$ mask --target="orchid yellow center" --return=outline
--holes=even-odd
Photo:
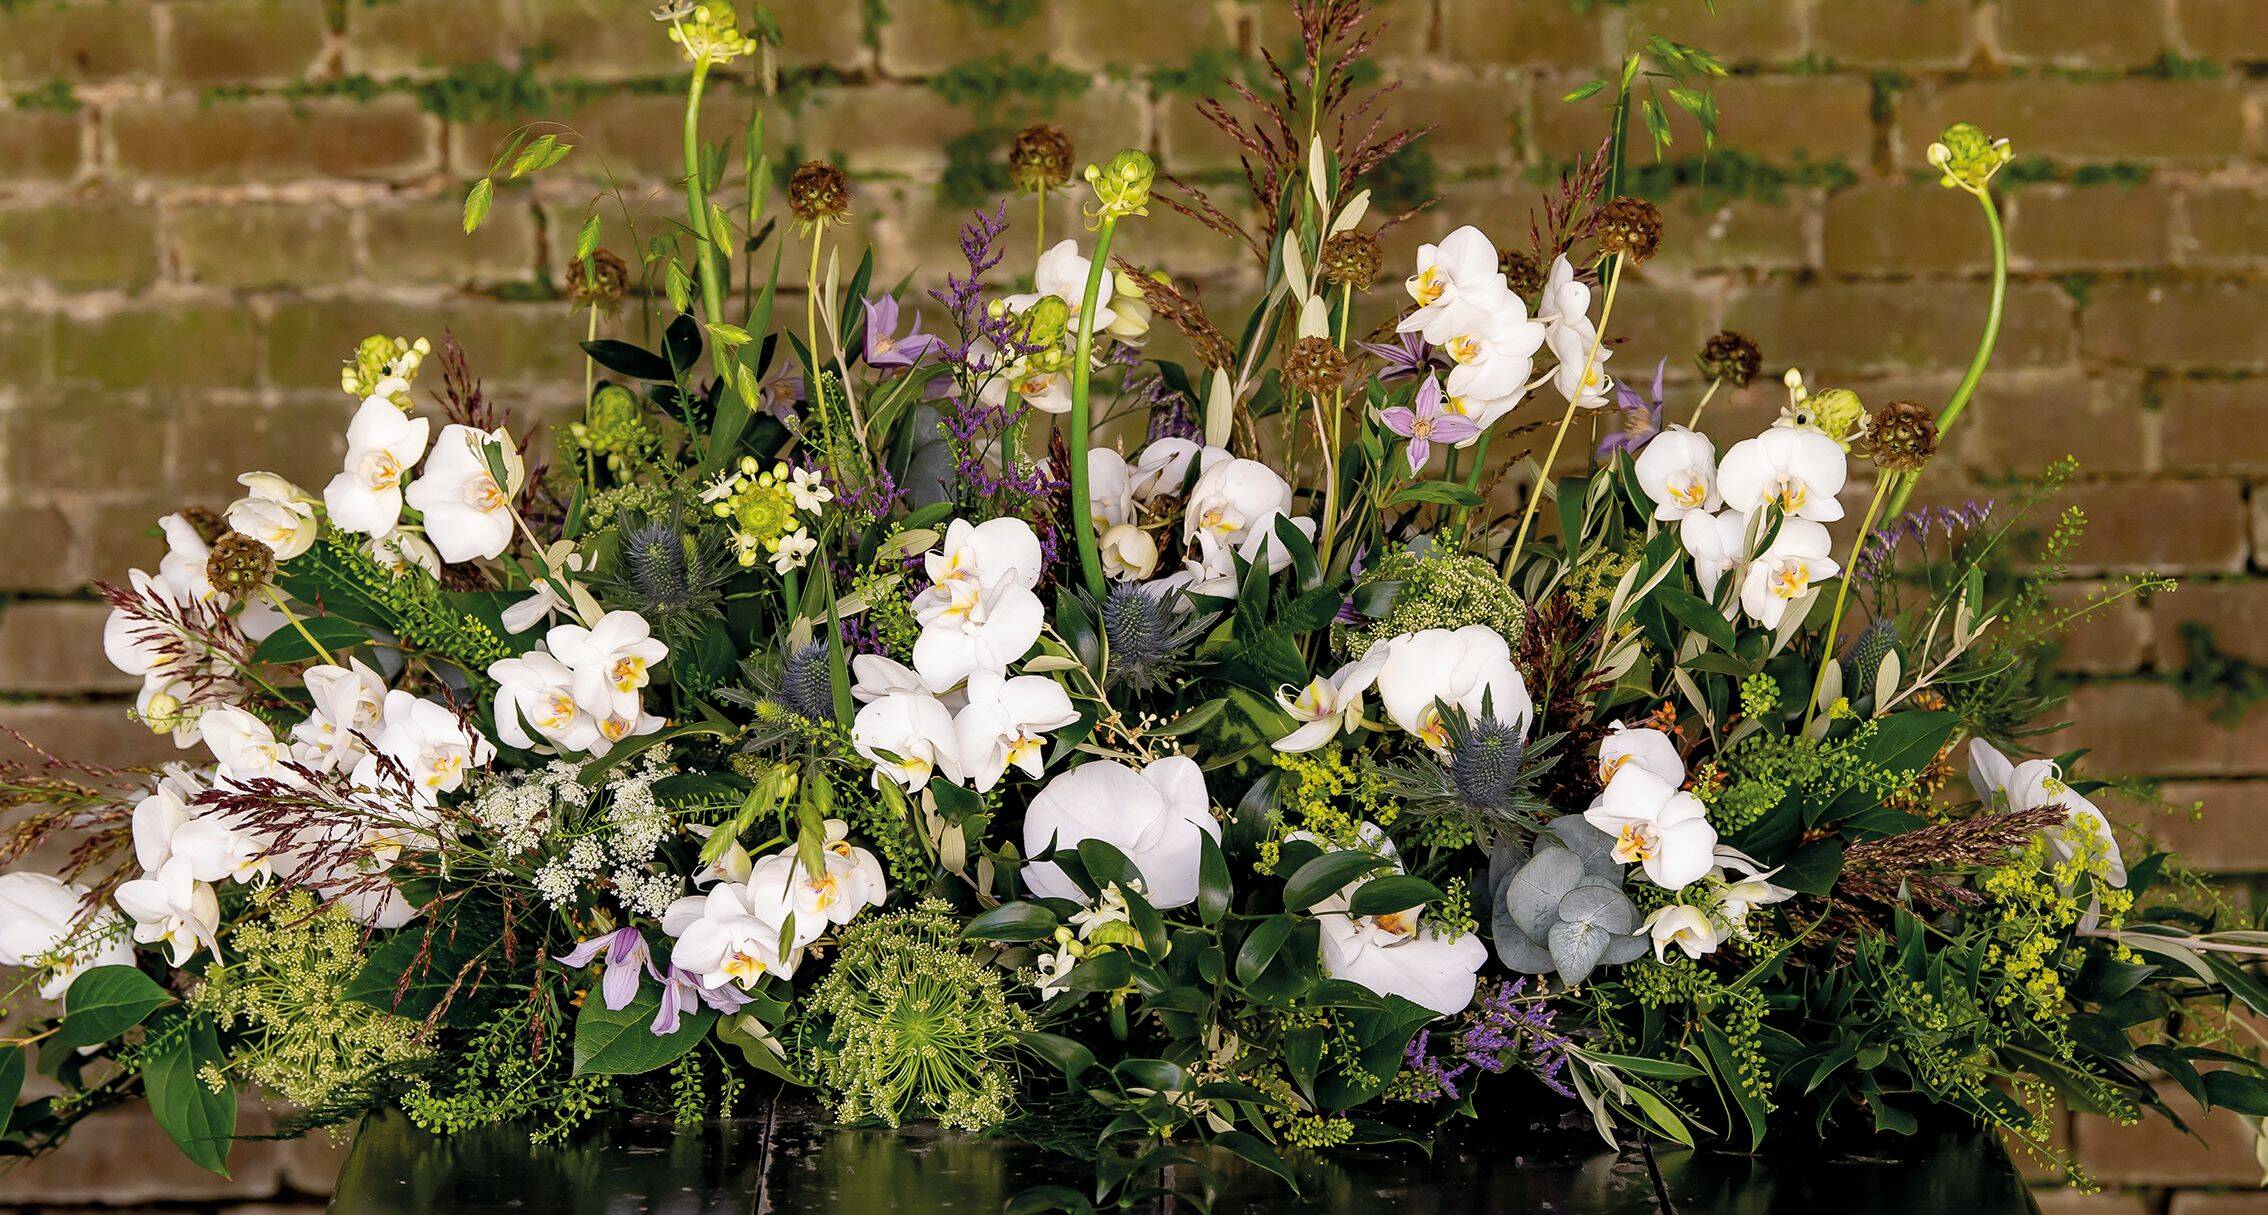
[[[622,717],[609,717],[600,723],[601,734],[611,741],[619,741],[630,733],[634,723],[631,719]]]
[[[1621,827],[1611,856],[1618,863],[1642,862],[1653,857],[1657,846],[1651,825],[1642,823],[1633,823]]]
[[[1373,917],[1373,921],[1379,929],[1396,936],[1407,936],[1413,931],[1414,925],[1409,921],[1407,912],[1390,912]]]
[[[1621,768],[1627,764],[1632,757],[1626,754],[1607,759],[1602,759],[1600,766],[1600,780],[1603,784],[1611,781]]]
[[[1707,500],[1708,486],[1698,472],[1690,470],[1672,476],[1665,486],[1673,502],[1688,509],[1700,509]]]
[[[466,757],[463,753],[449,752],[432,756],[428,766],[429,770],[424,782],[428,787],[438,788],[452,780],[465,767]]]
[[[1042,739],[1027,733],[1020,735],[1009,744],[1006,750],[1006,761],[1012,765],[1022,764],[1040,752]]]
[[[1781,600],[1791,600],[1803,594],[1809,588],[1810,574],[1808,562],[1801,559],[1791,559],[1780,564],[1771,578],[1771,593]]]
[[[361,462],[360,469],[365,486],[372,490],[382,490],[398,484],[403,468],[401,461],[391,451],[379,450],[367,454]]]
[[[1431,305],[1438,302],[1446,292],[1447,282],[1438,265],[1427,267],[1417,275],[1410,288],[1413,298],[1421,305]]]
[[[507,497],[492,476],[481,474],[467,482],[464,492],[464,499],[471,506],[484,513],[493,513],[506,507],[508,503]]]
[[[625,655],[617,659],[610,669],[610,677],[614,687],[620,692],[632,692],[646,685],[648,681],[646,659],[631,655]]]
[[[724,974],[744,984],[764,974],[767,968],[764,962],[748,952],[736,950],[724,960],[722,970]]]
[[[1437,750],[1447,750],[1449,740],[1446,722],[1436,710],[1428,707],[1422,716],[1417,734],[1427,745]]]
[[[1453,359],[1460,364],[1472,363],[1481,357],[1482,347],[1479,339],[1471,334],[1451,339],[1446,348]]]
[[[1786,512],[1793,513],[1801,510],[1808,502],[1809,488],[1803,481],[1792,476],[1782,475],[1766,495],[1766,501],[1776,503]]]
[[[545,701],[546,713],[536,724],[548,729],[559,729],[571,722],[578,708],[571,696],[565,693],[555,692]]]
[[[1206,511],[1199,522],[1205,529],[1217,532],[1226,532],[1234,530],[1235,525],[1230,521],[1224,508],[1215,507]]]
[[[805,886],[815,895],[815,905],[820,911],[832,907],[840,898],[839,883],[835,874],[829,872],[807,880]]]

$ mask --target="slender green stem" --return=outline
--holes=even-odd
[[[1614,305],[1621,277],[1621,261],[1608,263],[1605,295],[1599,323],[1585,358],[1583,369],[1554,435],[1553,441],[1539,469],[1537,483],[1530,497],[1514,539],[1505,556],[1502,573],[1508,579],[1515,573],[1521,553],[1550,480],[1552,470],[1597,361],[1597,357]]]
[[[1048,193],[1044,188],[1035,192],[1035,277],[1037,260],[1046,253],[1046,212]]]
[[[1686,425],[1688,429],[1697,429],[1704,411],[1723,384],[1724,380],[1720,377],[1712,380],[1693,412]]]
[[[1477,495],[1481,478],[1486,466],[1486,456],[1493,432],[1483,429],[1473,448],[1473,463],[1465,482],[1466,489]],[[1457,508],[1456,523],[1458,547],[1462,548],[1470,530],[1470,520],[1475,507],[1470,505]]]
[[[263,584],[261,590],[270,603],[282,614],[316,654],[322,658],[325,664],[335,666],[339,665],[331,652],[316,639],[297,614],[289,608],[271,584]]]
[[[1941,444],[1975,392],[1990,361],[2004,315],[2008,272],[2008,247],[2004,227],[1989,191],[1979,188],[1971,192],[1985,213],[1993,256],[1992,285],[1986,322],[1966,374],[1937,420],[1938,436]],[[1918,480],[1918,473],[1904,475],[1889,502],[1889,511],[1893,516],[1903,510]]]
[[[1109,273],[1108,256],[1118,217],[1107,213],[1101,218],[1077,322],[1073,367],[1072,403],[1069,418],[1069,484],[1075,536],[1086,586],[1092,595],[1101,596],[1106,588],[1092,521],[1092,505],[1089,499],[1088,455],[1091,441],[1090,389],[1094,322],[1102,276]]]
[[[710,65],[706,57],[694,61],[684,121],[683,141],[690,226],[697,239],[695,251],[705,312],[710,323],[726,323],[723,298],[725,280],[719,243],[725,234],[711,232],[699,136],[699,120],[702,98]]]
[[[586,353],[585,368],[585,387],[582,400],[582,414],[585,426],[589,427],[592,420],[591,412],[593,391],[595,386],[595,361]],[[583,444],[586,480],[596,493],[595,459],[587,439]],[[595,302],[590,306],[587,330],[587,341],[595,341],[598,330],[599,310]]]
[[[1818,711],[1819,688],[1830,664],[1836,660],[1835,653],[1839,630],[1846,607],[1855,565],[1878,517],[1890,483],[1898,478],[1886,475],[1878,477],[1866,514],[1850,548],[1840,574],[1828,628],[1824,634],[1821,660],[1816,672],[1805,716],[1805,727],[1809,727]]]

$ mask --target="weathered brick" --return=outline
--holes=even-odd
[[[2087,613],[2058,638],[2057,669],[2089,674],[2129,674],[2143,666],[2152,645],[2151,617],[2134,595],[2120,593],[2120,585],[2082,582],[2058,584],[2050,596],[2058,611]]]
[[[1896,106],[1901,164],[1925,169],[1922,152],[1939,130],[1956,121],[1972,121],[1996,137],[2009,137],[2021,154],[2061,160],[2219,161],[2239,155],[2245,134],[2244,93],[2228,81],[2166,81],[2146,79],[2103,81],[2032,78],[1976,80],[1902,94]]]
[[[1997,6],[2001,51],[2014,60],[2086,67],[2120,67],[2143,63],[2158,56],[2166,47],[2166,21],[2163,7],[2155,3],[2136,3],[2131,0],[2004,0]]]
[[[2268,192],[2257,187],[2211,185],[2186,191],[2183,202],[2188,229],[2179,259],[2185,263],[2209,266],[2259,266],[2268,263]]]
[[[77,174],[81,162],[84,114],[20,109],[0,108],[0,178],[23,181],[67,181]]]
[[[462,201],[454,198],[376,206],[363,212],[365,267],[376,281],[459,285],[525,282],[534,275],[536,248],[535,213],[524,196],[506,195],[492,210],[480,229],[469,236],[462,228]],[[567,237],[571,244],[574,235],[571,224]]]
[[[522,0],[521,9],[533,43],[547,51],[546,71],[568,78],[619,79],[662,76],[682,70],[682,54],[650,16],[653,7],[642,0]]]
[[[326,37],[324,7],[320,0],[184,0],[169,5],[164,74],[171,79],[194,85],[230,83],[272,83],[302,78],[322,53]]]
[[[1872,159],[1875,142],[1869,83],[1862,79],[1816,76],[1736,76],[1717,81],[1714,90],[1720,112],[1718,147],[1755,156],[1775,165],[1828,164],[1862,167]],[[1585,77],[1561,76],[1538,80],[1531,102],[1533,150],[1549,162],[1596,151],[1605,132],[1605,106],[1597,97],[1581,104],[1566,104],[1560,98]],[[1701,155],[1702,133],[1682,111],[1671,107],[1670,124],[1675,143],[1668,155]]]
[[[347,71],[380,75],[509,62],[519,50],[542,42],[522,16],[520,5],[503,0],[394,0],[384,4],[347,6],[342,60]],[[619,31],[631,31],[626,10]]]
[[[2189,1192],[2174,1195],[2167,1215],[2259,1215],[2268,1208],[2268,1197],[2255,1190],[2249,1191]]]
[[[1508,6],[1500,0],[1445,0],[1440,19],[1442,55],[1454,61],[1481,66],[1512,65],[1544,65],[1585,68],[1604,65],[1604,22],[1572,12],[1571,6],[1547,2]]]
[[[2156,681],[2112,681],[2086,684],[2076,690],[2061,714],[2072,725],[2040,740],[2039,749],[2049,754],[2080,747],[2091,748],[2086,765],[2091,773],[2215,777],[2268,773],[2268,714],[2255,713],[2232,729],[2211,722],[2206,706],[2183,698],[2172,686]],[[2116,1175],[2106,1170],[2100,1175],[2108,1182],[2151,1180],[2163,1185],[2202,1179],[2165,1176],[2150,1178],[2123,1172]],[[2091,1165],[2096,1163],[2088,1153],[2081,1154]]]
[[[8,569],[11,586],[22,590],[53,593],[76,591],[91,577],[78,530],[61,510],[49,503],[16,501],[0,505],[0,568]],[[19,497],[38,496],[25,491]]]
[[[2268,781],[2167,781],[2159,791],[2167,807],[2147,809],[2117,805],[2108,812],[2134,827],[2155,844],[2180,856],[2184,863],[2202,872],[2221,874],[2268,873],[2268,835],[2257,828],[2268,812]]]
[[[2036,475],[2065,455],[2076,458],[2084,475],[2132,475],[2149,469],[2149,415],[2142,407],[2141,379],[2133,374],[2087,377],[2073,369],[2042,373],[1987,375],[1955,437],[1966,460],[1983,473]]]
[[[2268,584],[2248,580],[2188,579],[2173,593],[2156,597],[2152,612],[2157,667],[2164,671],[2178,671],[2188,664],[2184,626],[2194,623],[2207,625],[2215,649],[2257,663],[2268,663],[2268,635],[2253,627],[2224,627],[2231,623],[2268,619]]]
[[[1891,66],[1907,68],[1949,67],[1967,62],[1973,51],[1973,10],[1965,0],[1835,0],[1812,7],[1812,52],[1853,66]]]
[[[932,180],[946,163],[945,144],[987,124],[963,108],[942,104],[936,95],[920,85],[884,84],[867,87],[815,91],[794,121],[794,137],[806,155],[830,158],[855,174],[904,172]],[[1049,118],[1064,128],[1085,160],[1104,160],[1116,149],[1143,144],[1146,125],[1139,101],[1127,87],[1103,82],[1049,107]],[[1006,136],[1018,120],[1010,120],[1001,136],[1004,157]]]
[[[170,222],[172,252],[182,276],[190,281],[243,290],[317,287],[345,280],[355,273],[351,215],[345,208],[322,204],[308,205],[235,202],[184,207],[173,215]]]
[[[2162,405],[2161,429],[2162,461],[2167,468],[2268,474],[2268,380],[2170,380],[2156,389]]]
[[[1462,169],[1485,166],[1501,170],[1517,160],[1518,108],[1522,89],[1516,82],[1490,79],[1466,83],[1407,82],[1388,96],[1384,106],[1389,130],[1434,127],[1422,143],[1427,154],[1439,165]]]
[[[1972,273],[1987,256],[1986,219],[1966,196],[1946,191],[1933,182],[1902,181],[1870,183],[1828,194],[1824,207],[1823,264],[1829,272],[1855,274]]]
[[[150,208],[113,199],[85,199],[0,211],[0,279],[16,283],[39,282],[61,290],[140,290],[156,278],[159,266],[155,222]]]
[[[5,412],[6,482],[15,489],[84,492],[133,489],[145,485],[164,460],[163,413],[153,408],[91,401],[76,394],[17,402]]]
[[[2092,482],[2065,488],[2061,501],[2084,509],[2089,526],[2073,557],[2074,569],[2163,572],[2231,572],[2242,568],[2247,550],[2242,484],[2232,480]]]
[[[437,305],[351,300],[312,302],[278,312],[271,323],[266,372],[271,383],[293,390],[336,387],[339,363],[363,337],[375,332],[429,337],[438,345],[444,327],[453,332],[466,351],[475,374],[490,382],[580,383],[584,360],[577,343],[582,336],[583,321],[555,303],[509,304],[457,296]]]
[[[1432,43],[1433,9],[1440,6],[1432,0],[1374,0],[1369,4],[1374,55],[1385,60],[1410,59],[1426,53]],[[1267,3],[1244,6],[1251,11],[1254,49],[1265,48],[1277,54],[1280,62],[1295,61],[1298,38],[1291,5]],[[1494,9],[1498,17],[1525,30],[1534,30],[1536,38],[1550,40],[1565,14],[1550,0],[1504,0]]]
[[[213,1196],[220,1180],[190,1164],[180,1155],[135,1149],[136,1168],[100,1164],[120,1149],[101,1146],[104,1139],[132,1138],[130,1130],[139,1126],[143,1143],[166,1142],[140,1109],[117,1114],[97,1114],[91,1119],[109,1120],[111,1131],[95,1130],[84,1149],[68,1149],[11,1174],[8,1198],[25,1201],[77,1201],[103,1194],[106,1187],[121,1202],[160,1198],[191,1199]],[[170,739],[157,736],[130,716],[131,700],[92,702],[25,702],[0,705],[0,721],[50,750],[92,762],[116,766],[157,764],[181,757]],[[160,1188],[145,1188],[121,1175],[129,1171]],[[75,1182],[66,1179],[90,1166],[100,1171],[80,1174]],[[53,1163],[67,1159],[78,1163],[66,1166]]]
[[[1987,288],[1976,284],[1933,284],[1924,290],[1910,284],[1831,282],[1812,284],[1769,284],[1734,292],[1726,306],[1725,323],[1757,339],[1776,364],[1784,360],[1830,381],[1868,370],[1949,365],[1972,351],[1986,312]],[[1995,356],[1998,367],[2056,364],[2068,361],[2074,346],[2070,299],[2053,285],[2011,284]]]
[[[1661,251],[1647,264],[1661,270],[1787,271],[1810,268],[1817,260],[1819,191],[1795,190],[1774,199],[1752,198],[1717,199],[1702,192],[1683,192],[1660,203],[1664,231]]]
[[[1051,61],[1076,70],[1091,71],[1112,67],[1182,66],[1202,51],[1236,44],[1238,22],[1236,9],[1181,5],[1128,5],[1119,0],[1049,0],[1042,7],[1051,29]],[[1404,2],[1398,6],[1402,20],[1423,19],[1422,5]]]
[[[2189,282],[2153,283],[2137,288],[2129,286],[2095,292],[2082,317],[2082,349],[2090,356],[2126,363],[2176,367],[2256,367],[2268,365],[2268,312],[2258,307],[2258,287],[2243,283]]]
[[[2186,50],[2193,55],[2252,60],[2268,59],[2268,21],[2263,21],[2257,0],[2173,0],[2174,26]]]
[[[2220,1109],[2204,1113],[2177,1090],[2169,1090],[2164,1099],[2181,1114],[2194,1134],[2184,1132],[2163,1119],[2147,1119],[2137,1127],[2123,1128],[2097,1116],[2080,1116],[2076,1122],[2076,1139],[2081,1157],[2100,1180],[2109,1184],[2201,1184],[2254,1185],[2259,1179],[2259,1168],[2252,1155],[2252,1135],[2235,1111]]]
[[[61,382],[122,390],[147,389],[164,396],[195,388],[248,388],[256,385],[260,361],[259,321],[243,304],[177,305],[111,312],[92,320],[65,319],[57,331],[55,375]]]
[[[16,602],[0,612],[0,687],[8,691],[55,694],[132,691],[139,681],[118,671],[104,659],[100,635],[110,609],[99,602]]]
[[[1033,6],[1032,15],[1017,23],[994,22],[981,6],[956,3],[952,0],[900,0],[888,7],[888,19],[878,30],[882,68],[890,76],[926,76],[968,60],[993,55],[1013,55],[1020,59],[1040,54],[1047,46],[1049,35],[1043,5]]]
[[[315,176],[351,179],[400,177],[435,167],[438,122],[406,98],[390,97],[368,102],[254,100],[185,107],[175,101],[123,103],[110,117],[110,161],[118,170],[136,176],[175,180],[233,182]]]
[[[1695,5],[1676,0],[1647,0],[1625,6],[1625,28],[1710,48],[1731,62],[1784,60],[1796,57],[1802,51],[1802,9],[1811,7],[1802,0],[1718,0],[1708,5]]]
[[[10,8],[0,19],[0,83],[17,92],[56,79],[77,82],[99,82],[148,73],[156,61],[155,7],[132,0],[90,0],[84,3],[23,5]]]
[[[2153,1215],[2153,1208],[2146,1196],[2129,1192],[2103,1192],[2090,1194],[2074,1189],[2059,1187],[2037,1191],[2040,1215]]]
[[[2085,270],[2130,268],[2161,264],[2170,258],[2172,199],[2169,189],[2151,183],[2133,186],[2042,186],[2015,192],[2009,230],[2012,265],[2019,270]]]
[[[336,390],[332,391],[295,399],[282,406],[201,401],[168,413],[170,459],[167,484],[182,501],[220,507],[242,494],[235,478],[247,470],[271,470],[317,493],[338,469],[344,449],[344,434],[355,402]]]
[[[27,1203],[50,1204],[96,1202],[131,1203],[261,1199],[277,1194],[284,1160],[291,1148],[279,1140],[240,1139],[231,1146],[229,1178],[204,1171],[174,1150],[145,1108],[138,1105],[91,1115],[62,1148],[11,1173],[9,1197]],[[239,1133],[253,1132],[269,1123],[257,1110],[248,1110]]]

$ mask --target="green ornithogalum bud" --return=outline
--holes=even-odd
[[[1946,128],[1939,141],[1930,145],[1927,155],[1930,163],[1942,171],[1941,184],[1948,188],[1959,188],[1973,193],[1982,191],[1996,172],[2012,158],[2013,152],[2008,140],[1990,138],[1974,124],[1960,122]]]
[[[1934,413],[1925,406],[1909,401],[1895,401],[1884,406],[1873,415],[1862,452],[1882,469],[1900,474],[1920,472],[1937,450],[1938,430]]]
[[[1091,948],[1113,947],[1139,947],[1143,944],[1141,934],[1130,923],[1123,921],[1109,921],[1096,926],[1086,940]]]
[[[669,39],[682,47],[687,61],[714,65],[754,53],[757,48],[756,42],[737,29],[738,16],[730,0],[703,0],[689,4],[681,0],[673,0],[653,13],[655,19],[670,22]]]
[[[373,335],[362,340],[342,371],[342,389],[360,400],[374,395],[384,396],[406,411],[412,407],[410,389],[424,360],[432,351],[428,339]]]
[[[1050,348],[1060,345],[1069,327],[1071,315],[1069,305],[1060,296],[1046,295],[1041,297],[1022,314],[1024,325],[1024,340],[1030,344]]]
[[[1117,154],[1105,166],[1089,165],[1084,176],[1095,192],[1096,200],[1087,207],[1087,217],[1092,224],[1138,215],[1147,215],[1146,207],[1155,180],[1156,166],[1151,157],[1138,149],[1128,149]]]
[[[1697,365],[1704,376],[1714,380],[1721,380],[1735,388],[1745,388],[1762,370],[1761,350],[1753,340],[1738,332],[1727,330],[1717,333],[1706,340],[1697,358]]]
[[[1069,182],[1073,169],[1074,150],[1070,140],[1060,128],[1051,124],[1036,124],[1018,132],[1012,142],[1009,155],[1009,176],[1015,189],[1024,193],[1040,193],[1060,188]]]
[[[231,530],[222,535],[211,547],[206,568],[207,579],[216,590],[238,599],[246,598],[270,582],[275,572],[275,551],[259,539]]]
[[[1789,402],[1782,409],[1777,425],[1812,430],[1827,436],[1847,450],[1867,432],[1868,417],[1864,404],[1856,393],[1847,389],[1830,389],[1814,392],[1807,389],[1798,370],[1790,368],[1785,378],[1790,394]]]

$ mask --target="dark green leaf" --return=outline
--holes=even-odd
[[[150,1109],[159,1124],[193,1163],[222,1176],[228,1176],[227,1162],[236,1122],[237,1104],[234,1088],[225,1087],[217,1093],[208,1088],[200,1074],[208,1065],[216,1068],[225,1063],[215,1026],[208,1018],[190,1018],[185,1030],[153,1034],[161,1048],[146,1054],[141,1071]],[[185,1013],[172,1013],[171,1017],[187,1017]]]
[[[1412,483],[1395,492],[1389,499],[1389,504],[1412,503],[1426,503],[1467,508],[1479,507],[1482,499],[1477,492],[1459,483],[1439,480]]]
[[[75,978],[65,996],[65,1012],[58,1038],[60,1046],[75,1049],[110,1041],[139,1024],[153,1011],[174,1001],[170,993],[139,970],[126,964],[93,967]]]
[[[296,627],[288,624],[272,633],[256,646],[251,657],[253,663],[276,664],[300,662],[321,657]],[[339,652],[367,643],[371,638],[364,627],[334,616],[318,616],[300,621],[310,635],[335,657]]]
[[[2268,1117],[2268,1083],[2254,1075],[2247,1075],[2233,1069],[2223,1069],[2203,1074],[2203,1083],[2210,1105],[2233,1110],[2249,1117]]]
[[[608,370],[638,380],[664,382],[674,379],[668,360],[657,354],[626,342],[612,339],[599,339],[581,343],[582,348],[591,359]]]
[[[1660,605],[1679,621],[1725,651],[1734,651],[1737,646],[1737,636],[1732,626],[1717,609],[1705,601],[1666,581],[1657,586],[1648,599]]]
[[[11,1046],[0,1050],[0,1135],[4,1135],[14,1110],[15,1101],[21,1092],[26,1074],[26,1060],[24,1047]]]
[[[704,1006],[682,1014],[676,1031],[666,1035],[655,1035],[650,1028],[660,1007],[660,986],[643,985],[635,998],[620,1010],[607,1009],[595,990],[587,994],[575,1022],[573,1071],[575,1075],[630,1075],[647,1073],[668,1065],[698,1044],[709,1033],[717,1012]]]
[[[1444,893],[1433,884],[1422,879],[1402,874],[1390,874],[1372,879],[1358,888],[1350,900],[1349,913],[1356,916],[1371,916],[1407,910],[1437,901],[1445,897]]]
[[[1035,941],[1052,935],[1058,923],[1056,915],[1043,905],[1029,902],[1011,902],[999,905],[975,917],[963,928],[963,935],[975,939],[1010,942]]]
[[[1027,1031],[1017,1034],[1020,1043],[1040,1056],[1052,1065],[1068,1079],[1075,1081],[1082,1073],[1098,1065],[1095,1056],[1086,1046],[1070,1038],[1057,1034],[1034,1031]]]
[[[1201,845],[1197,907],[1201,922],[1208,926],[1217,924],[1229,909],[1232,893],[1231,879],[1226,859],[1219,842],[1210,833],[1201,833]]]
[[[1247,1132],[1235,1130],[1229,1130],[1214,1134],[1212,1143],[1252,1163],[1283,1180],[1297,1194],[1299,1190],[1297,1180],[1286,1163],[1266,1142]]]
[[[1324,854],[1303,864],[1287,881],[1283,895],[1284,906],[1291,911],[1304,910],[1341,889],[1358,877],[1389,865],[1388,860],[1374,853],[1360,850],[1348,850]]]
[[[1234,969],[1239,983],[1251,984],[1267,969],[1297,922],[1291,916],[1280,915],[1262,921],[1247,935],[1237,953]]]

